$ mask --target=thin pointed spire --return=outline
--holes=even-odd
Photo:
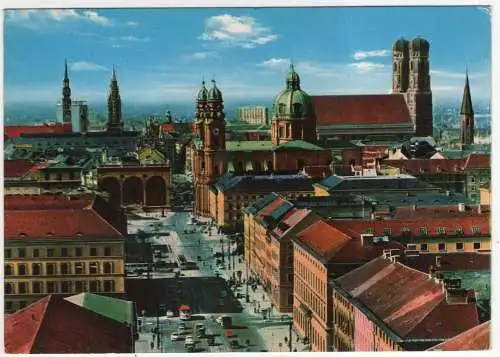
[[[67,79],[68,79],[68,69],[67,62],[67,58],[65,58],[65,73],[64,78]]]
[[[462,102],[460,114],[465,115],[473,116],[474,114],[473,110],[469,84],[468,71],[467,66],[466,68],[466,79],[464,89]]]
[[[115,66],[113,63],[112,70],[112,80],[116,80],[116,75]]]

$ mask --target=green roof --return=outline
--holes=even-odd
[[[276,146],[270,141],[227,141],[226,144],[226,151],[271,151]]]
[[[278,145],[275,149],[276,150],[299,150],[318,151],[323,151],[324,149],[314,144],[301,140],[293,140],[286,143]]]
[[[77,305],[101,315],[124,324],[128,324],[132,326],[134,323],[134,306],[132,301],[130,301],[89,293],[82,293],[80,294],[68,297],[66,300]]]

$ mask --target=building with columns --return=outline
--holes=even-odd
[[[330,166],[332,158],[331,152],[316,145],[316,119],[311,98],[300,86],[300,77],[291,64],[286,80],[286,88],[276,96],[273,107],[271,141],[226,141],[225,134],[226,127],[222,95],[214,80],[211,88],[207,91],[204,81],[197,97],[195,129],[198,139],[193,141],[194,159],[193,173],[195,188],[195,213],[206,217],[210,216],[210,190],[220,177],[229,172],[240,174],[271,174],[288,173],[301,171],[312,178],[320,178],[329,175],[331,171]]]

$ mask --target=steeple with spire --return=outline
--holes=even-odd
[[[110,132],[120,132],[122,129],[123,124],[122,124],[121,101],[118,84],[117,80],[116,75],[115,67],[113,65],[112,75],[108,97],[108,117],[107,130]]]
[[[65,72],[63,81],[62,96],[62,113],[63,123],[71,123],[71,88],[70,90],[68,71],[67,60],[65,60]]]
[[[470,91],[468,74],[468,70],[466,68],[466,78],[463,95],[460,113],[461,119],[461,140],[460,142],[462,146],[469,145],[474,143],[474,114],[471,97]]]

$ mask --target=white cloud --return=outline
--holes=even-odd
[[[272,33],[270,29],[263,26],[256,21],[253,17],[245,16],[240,17],[227,14],[207,18],[205,26],[205,31],[200,38],[207,41],[219,41],[225,45],[246,48],[253,48],[259,45],[263,45],[273,41],[277,40],[278,36]]]
[[[109,69],[101,65],[85,61],[78,61],[76,62],[72,62],[70,66],[71,70],[76,71],[96,71],[107,70]]]
[[[198,60],[205,59],[207,58],[216,56],[216,52],[206,51],[204,52],[196,52],[185,56],[186,59],[191,60]]]
[[[120,40],[124,41],[133,42],[149,42],[150,40],[150,38],[149,37],[139,38],[138,37],[129,35],[130,36],[124,36],[120,37]]]
[[[350,63],[349,66],[354,67],[359,70],[364,71],[368,71],[366,72],[377,70],[375,69],[380,69],[385,67],[385,65],[378,63],[371,62],[365,61],[360,62]]]
[[[125,47],[124,45],[116,43],[115,43],[110,46],[113,48],[121,48]]]
[[[373,50],[371,51],[357,51],[352,57],[356,60],[360,60],[369,58],[374,57],[384,57],[392,55],[390,50]]]
[[[129,26],[134,27],[138,26],[138,23],[134,21],[130,21],[126,22],[126,25]]]
[[[111,25],[111,21],[106,16],[100,15],[97,11],[87,10],[83,12],[71,9],[53,9],[49,10],[6,10],[6,22],[30,28],[35,28],[53,21],[61,23],[71,21],[81,21],[94,23],[105,26],[107,25]]]
[[[290,61],[290,60],[283,58],[271,58],[256,65],[269,68],[285,68],[289,65]]]

